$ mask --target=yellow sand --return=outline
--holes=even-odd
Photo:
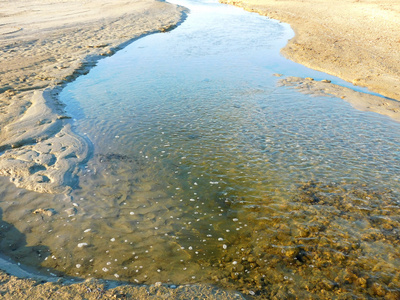
[[[400,93],[400,2],[396,0],[337,0],[333,1],[321,0],[221,0],[221,2],[235,5],[290,24],[295,31],[296,35],[282,51],[283,55],[297,62],[312,68],[339,77],[356,85],[363,86],[373,91],[398,101],[394,101],[382,99],[375,103],[371,103],[371,98],[365,101],[361,99],[357,100],[357,108],[381,113],[400,121],[400,112],[399,108]],[[359,97],[364,97],[360,93]]]

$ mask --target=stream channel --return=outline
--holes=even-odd
[[[304,95],[293,89],[279,86],[277,73],[287,76],[313,77],[317,80],[328,79],[339,85],[351,85],[331,76],[312,70],[283,58],[278,52],[294,34],[289,26],[256,14],[214,2],[182,1],[176,3],[190,9],[187,19],[173,31],[145,36],[108,58],[103,59],[86,75],[67,85],[59,97],[74,120],[74,130],[91,141],[93,150],[89,161],[82,168],[79,185],[71,194],[77,211],[69,217],[56,216],[38,228],[17,225],[30,242],[46,245],[49,255],[39,263],[55,274],[66,274],[83,278],[92,277],[148,284],[159,282],[170,284],[211,283],[223,288],[233,289],[259,297],[288,299],[294,295],[301,299],[308,297],[332,298],[336,295],[359,296],[397,295],[400,290],[400,263],[399,228],[400,124],[378,114],[357,111],[340,98]],[[20,222],[27,222],[27,217],[21,217]]]

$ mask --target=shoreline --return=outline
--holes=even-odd
[[[0,123],[0,175],[8,177],[18,187],[42,193],[61,193],[68,194],[76,182],[77,166],[88,158],[90,142],[72,132],[69,117],[65,115],[64,106],[58,99],[58,94],[66,84],[87,73],[99,60],[116,52],[139,38],[152,33],[168,31],[177,26],[185,17],[185,9],[172,4],[150,0],[140,1],[136,0],[108,2],[104,0],[96,1],[87,1],[83,4],[76,0],[61,3],[55,0],[40,1],[36,0],[13,2],[9,0],[0,3],[2,23],[0,27],[0,44],[2,51],[0,58]]]
[[[361,93],[354,92],[351,98],[357,97],[360,99],[349,101],[355,108],[364,111],[371,111],[388,116],[400,123],[400,61],[397,56],[400,51],[400,33],[398,29],[400,16],[400,4],[394,0],[376,1],[378,0],[360,1],[341,0],[330,3],[320,0],[306,0],[302,1],[290,0],[285,1],[271,0],[220,0],[221,3],[233,5],[289,24],[295,32],[295,37],[291,39],[281,51],[282,55],[289,59],[312,69],[332,75],[351,83],[356,86],[366,87],[372,92],[380,94],[381,98],[377,97],[372,101],[372,97],[367,96],[365,101]],[[309,89],[302,83],[305,79],[300,80],[297,86],[292,79],[289,79],[292,87],[298,87],[301,92],[333,95],[323,90],[330,84],[316,85]],[[347,101],[348,89],[344,88],[342,92],[334,94]],[[340,90],[339,85],[328,89]]]

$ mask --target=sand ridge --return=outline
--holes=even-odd
[[[243,8],[290,24],[297,35],[280,52],[285,56],[308,67],[336,76],[356,85],[366,87],[371,90],[394,100],[400,101],[400,62],[399,58],[400,48],[400,2],[393,0],[340,0],[336,1],[314,0],[285,0],[223,0],[219,2],[235,5]],[[385,115],[396,115],[395,119],[399,120],[400,112],[386,112]],[[357,106],[365,109],[371,105],[361,103]],[[386,110],[377,110],[378,113]]]
[[[400,122],[400,102],[384,98],[376,95],[359,92],[349,88],[330,83],[331,82],[325,80],[321,81],[317,81],[312,78],[287,77],[279,80],[278,82],[279,86],[284,86],[294,88],[305,94],[309,94],[315,96],[332,96],[340,98],[351,104],[355,108],[362,111],[368,111],[378,113],[389,117],[398,122]]]

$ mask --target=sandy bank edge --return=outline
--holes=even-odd
[[[330,3],[308,0],[303,1],[247,0],[240,1],[228,0],[220,0],[221,3],[237,6],[249,11],[288,23],[295,30],[295,35],[281,51],[284,56],[307,67],[333,75],[359,86],[363,86],[388,98],[371,97],[366,94],[354,92],[350,98],[343,97],[347,102],[351,98],[351,103],[356,109],[374,112],[388,116],[396,121],[400,121],[400,113],[398,109],[400,102],[400,62],[394,53],[400,53],[400,34],[398,30],[388,30],[388,28],[396,28],[400,14],[400,5],[392,0],[386,0],[381,3],[373,0],[363,3],[342,0]],[[339,93],[336,86],[336,95],[349,94],[348,88]],[[355,95],[361,98],[356,100]],[[370,29],[376,27],[374,31]],[[314,88],[314,92],[318,91]]]
[[[327,81],[316,81],[311,78],[288,77],[278,80],[279,85],[293,88],[303,93],[318,96],[332,96],[340,98],[349,103],[356,109],[363,111],[367,111],[381,114],[389,117],[398,122],[400,122],[400,102],[388,99],[378,96],[355,91],[349,88],[333,84]]]
[[[1,113],[0,118],[0,175],[8,177],[18,187],[42,193],[70,193],[71,187],[77,184],[78,165],[87,158],[90,146],[89,142],[71,131],[71,122],[63,110],[64,105],[58,101],[57,96],[64,86],[79,76],[88,72],[101,58],[111,55],[141,37],[148,34],[167,31],[174,27],[185,18],[186,9],[167,3],[150,1],[132,13],[133,25],[129,24],[130,19],[124,10],[118,18],[105,21],[99,17],[98,24],[94,22],[60,30],[55,28],[56,33],[50,32],[43,38],[39,32],[37,38],[40,42],[32,54],[31,62],[27,65],[22,63],[20,71],[14,60],[23,61],[24,49],[31,52],[34,42],[31,36],[17,36],[9,41],[5,39],[3,43],[15,44],[19,47],[10,50],[14,64],[9,66],[3,61],[4,75],[9,77],[11,88],[3,87],[6,91],[0,94]],[[56,54],[54,59],[42,60],[42,47],[54,52],[62,52],[62,56]],[[122,38],[112,39],[115,24],[124,29]],[[72,52],[70,45],[77,41],[80,43],[81,52]],[[58,45],[58,39],[65,39],[64,48]],[[81,31],[86,25],[88,29],[80,39]],[[22,76],[26,76],[24,80],[17,80]]]

